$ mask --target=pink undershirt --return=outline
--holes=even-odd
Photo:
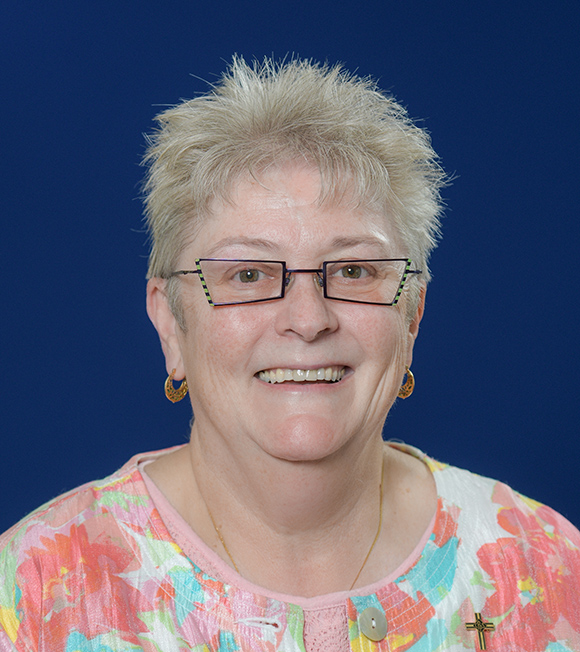
[[[155,506],[174,541],[188,557],[206,573],[227,584],[236,586],[244,590],[276,600],[297,605],[304,610],[304,640],[306,651],[311,652],[331,649],[337,652],[345,652],[350,650],[347,622],[346,599],[352,596],[364,596],[373,594],[402,575],[416,562],[433,531],[437,513],[433,517],[428,527],[418,544],[404,562],[395,570],[382,580],[355,590],[334,593],[308,598],[277,593],[254,584],[245,579],[232,568],[198,536],[147,474],[145,467],[154,460],[148,460],[138,465],[146,486]]]

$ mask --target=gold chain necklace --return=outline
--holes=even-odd
[[[381,480],[379,488],[380,501],[379,506],[379,521],[377,531],[373,541],[361,566],[349,590],[352,591],[362,572],[372,552],[379,537],[382,527],[383,498],[383,484],[384,462],[384,456],[383,458],[381,474]]]
[[[377,531],[373,541],[359,570],[349,590],[353,589],[361,574],[378,540],[382,527],[383,503],[383,486],[384,464],[384,457],[383,459],[381,474],[381,480],[379,488],[379,494],[380,498],[379,505],[379,521]],[[209,506],[206,501],[206,507],[215,531],[236,572],[240,574],[238,567],[229,550],[219,528],[217,526],[215,522]]]
[[[239,570],[230,552],[220,531],[215,522],[211,512],[209,506],[206,501],[206,507],[211,520],[213,526],[223,547],[232,563],[234,568],[238,574],[240,574]]]

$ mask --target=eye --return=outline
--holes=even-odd
[[[349,279],[359,279],[367,273],[360,265],[349,264],[342,267],[340,271],[343,277]]]
[[[241,271],[237,275],[239,280],[243,283],[252,283],[258,281],[260,278],[260,271],[256,269],[246,269]]]

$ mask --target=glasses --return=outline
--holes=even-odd
[[[198,275],[210,306],[220,306],[253,303],[282,299],[292,280],[292,275],[304,273],[313,274],[317,285],[322,289],[324,298],[335,300],[366,304],[396,306],[409,275],[422,274],[421,270],[411,269],[412,263],[411,258],[325,261],[320,269],[287,269],[285,261],[199,258],[195,260],[196,269],[174,271],[168,278],[193,274]]]

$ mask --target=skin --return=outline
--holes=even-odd
[[[421,462],[382,443],[382,426],[403,379],[405,365],[410,365],[424,305],[424,287],[416,314],[407,320],[404,299],[395,307],[373,306],[326,300],[310,274],[296,274],[283,300],[250,305],[213,308],[206,301],[200,282],[194,275],[181,280],[186,329],[182,331],[169,309],[162,279],[151,279],[148,285],[148,312],[160,336],[168,373],[175,368],[177,380],[187,377],[195,419],[188,445],[148,466],[148,473],[198,535],[231,566],[232,562],[210,521],[209,508],[243,577],[257,584],[282,593],[307,597],[349,589],[377,532],[379,488],[383,471],[383,529],[356,586],[380,580],[399,565],[417,545],[435,511],[434,480]],[[214,257],[286,260],[289,268],[314,268],[329,259],[401,257],[405,251],[384,216],[343,204],[318,202],[321,182],[317,171],[305,165],[290,163],[267,171],[258,180],[249,176],[238,183],[229,203],[218,203],[179,259],[177,269],[193,269],[195,257]],[[338,384],[297,383],[269,384],[257,378],[260,370],[276,368],[311,369],[335,365],[347,367],[345,376]]]

